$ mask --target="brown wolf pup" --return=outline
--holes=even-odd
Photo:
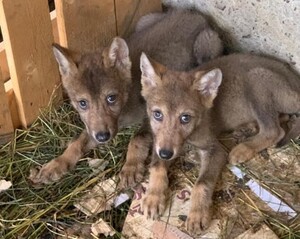
[[[135,33],[127,40],[128,44],[122,39],[117,37],[112,41],[111,45],[96,52],[84,55],[78,60],[72,58],[67,49],[54,45],[53,49],[55,57],[58,63],[63,85],[74,107],[79,113],[81,118],[85,125],[85,129],[78,138],[69,145],[63,154],[42,166],[41,170],[31,179],[34,183],[48,183],[59,180],[66,172],[74,167],[83,154],[99,144],[107,142],[113,138],[120,128],[135,123],[142,122],[146,115],[145,103],[140,94],[141,89],[139,63],[140,53],[144,51],[172,69],[187,70],[204,61],[214,58],[222,53],[222,44],[217,33],[211,29],[201,14],[184,10],[172,10],[166,13],[157,13],[148,15],[142,18],[138,24]],[[132,138],[129,145],[125,164],[120,175],[122,188],[133,184],[142,178],[144,169],[143,162],[148,157],[148,153],[152,140],[152,136],[145,126]]]
[[[284,130],[280,127],[279,114],[296,114],[300,112],[300,78],[283,63],[262,57],[250,55],[236,54],[215,59],[191,71],[185,72],[172,71],[142,54],[141,58],[142,84],[142,94],[146,101],[148,114],[154,137],[153,158],[152,165],[150,169],[150,185],[143,203],[144,214],[149,217],[156,218],[162,213],[165,207],[165,201],[168,184],[167,170],[171,160],[177,157],[184,143],[188,142],[198,148],[201,162],[201,166],[199,176],[194,186],[191,199],[191,206],[187,221],[187,227],[190,232],[196,232],[207,227],[209,223],[211,214],[210,209],[214,187],[220,173],[226,162],[227,156],[215,137],[222,132],[231,131],[251,122],[256,122],[259,129],[257,134],[249,138],[244,142],[237,145],[229,154],[229,161],[234,164],[247,161],[260,151],[280,141],[284,135]]]

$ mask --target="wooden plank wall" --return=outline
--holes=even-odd
[[[115,0],[116,15],[117,23],[118,35],[122,36],[123,37],[128,37],[133,30],[139,18],[142,16],[152,12],[157,12],[162,10],[162,5],[160,0],[149,0],[151,1],[145,0]]]
[[[78,0],[68,1],[55,0],[59,36],[61,45],[70,49],[75,52],[92,51],[97,49],[101,46],[107,45],[115,35],[119,35],[125,37],[131,33],[138,19],[143,15],[156,11],[161,11],[161,0],[113,0],[100,1],[98,0],[88,0],[82,1]]]
[[[56,63],[50,46],[53,42],[53,37],[51,24],[48,9],[47,1],[33,0],[2,0],[0,6],[0,17],[1,27],[5,44],[5,48],[12,82],[17,103],[20,121],[23,127],[30,125],[36,118],[40,108],[47,105],[54,89],[55,85],[59,83],[59,75]]]
[[[4,46],[4,43],[2,42],[0,42],[0,64],[2,71],[2,81],[1,79],[0,83],[8,81],[10,77],[8,65],[7,61],[6,54]]]
[[[0,69],[0,110],[1,108],[0,117],[0,135],[5,136],[12,134],[14,128],[13,127],[12,119],[11,117],[9,105],[8,100],[5,93],[4,84],[1,84],[2,80],[3,81],[2,77],[1,68]],[[0,138],[0,144],[2,140]]]
[[[112,0],[107,1],[91,0],[80,1],[82,0],[69,1],[55,0],[59,36],[61,45],[68,48],[73,51],[77,52],[98,50],[100,46],[107,45],[110,40],[116,35],[116,24],[114,8],[114,1]]]
[[[0,0],[0,23],[5,45],[0,41],[0,65],[3,74],[0,80],[0,101],[8,103],[12,117],[8,121],[7,128],[11,129],[11,121],[14,128],[21,126],[26,127],[32,123],[39,113],[40,108],[46,106],[56,85],[60,82],[57,65],[53,56],[51,46],[52,42],[56,42],[77,52],[93,51],[108,44],[115,35],[126,37],[131,33],[137,21],[141,16],[154,11],[161,11],[161,0],[155,0],[73,0],[55,0],[56,11],[52,12],[50,21],[47,1],[35,0]],[[1,105],[0,115],[5,115],[8,109]],[[3,87],[3,82],[6,82],[6,93]],[[2,100],[6,94],[6,101]]]

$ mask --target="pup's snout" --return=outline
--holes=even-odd
[[[172,158],[174,154],[175,153],[171,150],[166,149],[163,149],[159,150],[159,155],[161,159],[168,160]]]
[[[98,132],[95,137],[98,142],[103,143],[109,140],[111,136],[110,133],[111,132]]]

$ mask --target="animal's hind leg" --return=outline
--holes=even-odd
[[[202,30],[198,35],[194,43],[194,55],[197,59],[197,63],[200,65],[204,62],[208,61],[222,55],[223,51],[223,44],[217,32],[211,29],[207,28],[207,29]]]
[[[251,137],[246,141],[235,146],[232,150],[229,155],[229,160],[231,164],[235,164],[244,162],[249,160],[255,156],[255,154],[277,143],[283,138],[285,134],[284,130],[280,126],[278,116],[273,116],[275,117],[264,115],[263,120],[258,120],[259,129],[259,133],[255,136]]]
[[[153,25],[162,20],[166,15],[165,13],[151,13],[149,14],[144,16],[140,18],[140,19],[137,23],[135,29],[136,32],[139,32],[148,28]]]

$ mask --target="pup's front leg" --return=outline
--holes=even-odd
[[[73,169],[81,157],[89,150],[96,146],[98,144],[92,139],[91,139],[85,129],[77,139],[70,143],[66,149],[63,154],[47,163],[43,165],[37,174],[30,177],[31,181],[36,184],[48,184],[57,181],[65,174],[70,170]]]
[[[168,169],[168,163],[157,158],[156,154],[154,154],[151,169],[150,167],[149,187],[145,196],[142,202],[142,210],[147,218],[158,219],[164,212],[166,204],[166,195],[168,187],[168,177],[167,173]]]
[[[188,231],[192,234],[196,234],[209,227],[211,219],[211,211],[212,197],[216,182],[224,166],[227,162],[227,154],[217,142],[206,150],[200,150],[201,160],[201,167],[200,171],[199,176],[195,184],[192,192],[191,201],[191,205],[187,221],[187,227]]]
[[[145,161],[149,155],[149,151],[152,144],[152,135],[147,121],[145,121],[138,132],[136,134],[130,141],[126,157],[126,161],[119,175],[120,181],[120,188],[126,188],[134,186],[138,183],[142,181],[144,175],[145,167]]]

